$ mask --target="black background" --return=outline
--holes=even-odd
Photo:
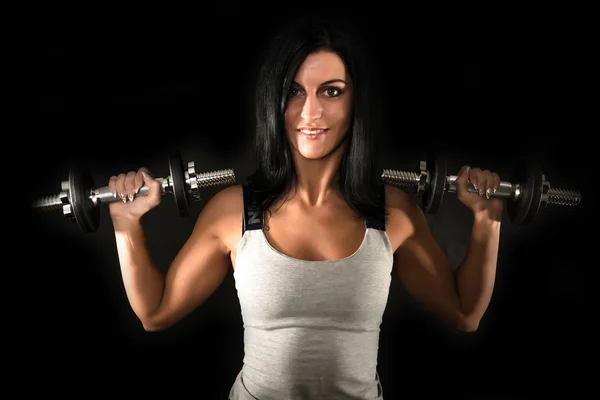
[[[540,162],[552,186],[580,190],[583,200],[579,208],[552,208],[525,228],[503,223],[496,285],[493,300],[476,333],[453,333],[432,319],[393,282],[381,332],[379,371],[386,399],[415,398],[439,393],[454,398],[511,398],[556,393],[573,394],[587,390],[593,377],[583,361],[595,351],[592,267],[598,263],[590,250],[595,233],[589,168],[599,124],[591,118],[597,114],[596,70],[587,10],[553,10],[387,9],[373,7],[373,14],[357,9],[346,14],[360,24],[371,44],[385,91],[384,111],[387,134],[380,138],[386,167],[413,170],[421,156],[431,148],[446,152],[452,174],[464,164],[489,168],[508,181],[515,157],[527,156]],[[211,9],[149,10],[51,10],[36,28],[31,53],[35,87],[33,118],[40,123],[38,133],[15,136],[28,156],[23,176],[29,177],[24,204],[40,196],[57,193],[71,166],[84,164],[91,168],[97,186],[104,186],[112,174],[146,166],[157,176],[167,176],[167,149],[179,148],[185,161],[195,160],[197,172],[233,168],[240,180],[252,170],[251,127],[251,84],[259,53],[281,14],[224,3]],[[25,211],[26,223],[19,226],[25,257],[15,269],[22,275],[11,285],[18,314],[10,328],[20,345],[13,372],[31,378],[33,390],[59,394],[111,393],[160,394],[173,399],[184,393],[203,399],[225,399],[244,356],[242,321],[231,274],[208,301],[173,328],[163,332],[146,333],[128,305],[121,280],[112,229],[103,209],[99,231],[86,235],[59,213],[39,215]],[[188,218],[179,217],[170,197],[144,219],[151,252],[157,264],[165,270],[189,234],[203,203],[217,189],[207,189]],[[430,217],[432,229],[455,265],[463,255],[470,228],[469,214],[449,195],[438,213]],[[314,12],[341,12],[333,6],[330,11],[317,7]]]

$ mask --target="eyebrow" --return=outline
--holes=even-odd
[[[332,83],[340,82],[346,85],[347,85],[346,81],[345,81],[341,79],[331,79],[320,84],[319,86],[323,86],[328,85]],[[302,87],[303,86],[298,83],[299,82],[293,81],[292,84]]]

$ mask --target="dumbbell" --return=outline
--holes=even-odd
[[[517,164],[509,181],[501,181],[498,190],[491,197],[507,200],[506,207],[508,216],[512,224],[523,226],[532,222],[546,205],[575,206],[579,205],[582,197],[578,191],[553,188],[546,179],[538,163],[529,160],[521,159]],[[381,179],[383,183],[401,187],[415,189],[415,196],[421,196],[423,211],[428,214],[435,214],[442,203],[445,193],[456,193],[455,175],[448,175],[446,159],[432,156],[425,160],[421,160],[416,171],[401,171],[389,169],[383,169]],[[478,192],[470,182],[467,187],[470,192]]]
[[[90,170],[86,168],[71,168],[69,171],[68,180],[61,182],[61,192],[57,194],[43,197],[34,201],[32,205],[34,209],[45,211],[53,211],[62,210],[66,218],[75,222],[85,232],[94,232],[99,228],[100,214],[100,204],[107,204],[117,201],[122,201],[120,197],[114,197],[108,186],[96,188]],[[232,184],[236,181],[233,169],[218,170],[202,173],[196,173],[194,161],[187,162],[187,169],[184,169],[183,161],[178,151],[173,149],[168,155],[169,176],[156,178],[161,182],[161,195],[173,195],[179,216],[189,216],[192,201],[201,201],[199,189],[207,187]],[[144,185],[135,196],[143,196],[148,194],[149,188]]]

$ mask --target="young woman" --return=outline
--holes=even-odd
[[[373,167],[373,138],[379,131],[378,108],[361,42],[346,26],[329,21],[303,20],[286,28],[274,38],[259,75],[256,93],[256,150],[259,161],[258,169],[242,184],[220,190],[202,209],[192,233],[164,275],[157,269],[149,255],[141,221],[144,214],[160,203],[160,185],[146,168],[110,177],[109,188],[124,201],[109,205],[125,289],[132,307],[146,330],[167,329],[205,301],[221,283],[232,265],[244,323],[244,364],[231,388],[229,399],[383,399],[383,390],[377,371],[379,331],[392,277],[396,277],[413,297],[454,328],[474,332],[490,301],[494,284],[503,202],[488,195],[500,185],[497,173],[465,166],[457,175],[457,197],[473,214],[472,235],[466,256],[455,272],[433,237],[422,212],[409,195],[402,190],[381,184]],[[145,184],[150,188],[148,195],[135,197],[136,191]],[[479,194],[467,191],[468,180],[479,190]]]

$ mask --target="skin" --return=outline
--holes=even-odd
[[[285,127],[297,173],[292,189],[265,214],[265,236],[274,248],[294,258],[306,260],[328,260],[348,257],[359,248],[365,233],[364,223],[343,200],[336,186],[335,179],[346,144],[346,135],[351,119],[352,85],[341,59],[334,53],[322,51],[307,57],[297,72],[286,107]],[[109,204],[123,280],[130,304],[147,331],[169,328],[206,300],[222,282],[231,266],[235,269],[236,249],[241,237],[240,223],[243,210],[241,185],[234,185],[221,190],[210,199],[201,212],[191,234],[164,275],[155,266],[149,255],[141,222],[143,215],[160,203],[160,185],[145,168],[111,177],[108,186],[125,201]],[[498,187],[500,180],[497,174],[477,168],[462,167],[456,182],[458,199],[473,212],[472,234],[465,258],[454,273],[445,254],[432,236],[424,216],[411,197],[399,188],[386,186],[386,199],[389,216],[386,228],[394,253],[394,274],[411,295],[442,320],[461,331],[475,331],[490,301],[494,284],[503,202],[499,200],[486,198],[485,193]],[[327,132],[316,140],[306,139],[299,130],[303,127],[324,128]],[[142,184],[151,188],[147,196],[133,197]],[[480,189],[480,194],[467,192],[467,180]]]

